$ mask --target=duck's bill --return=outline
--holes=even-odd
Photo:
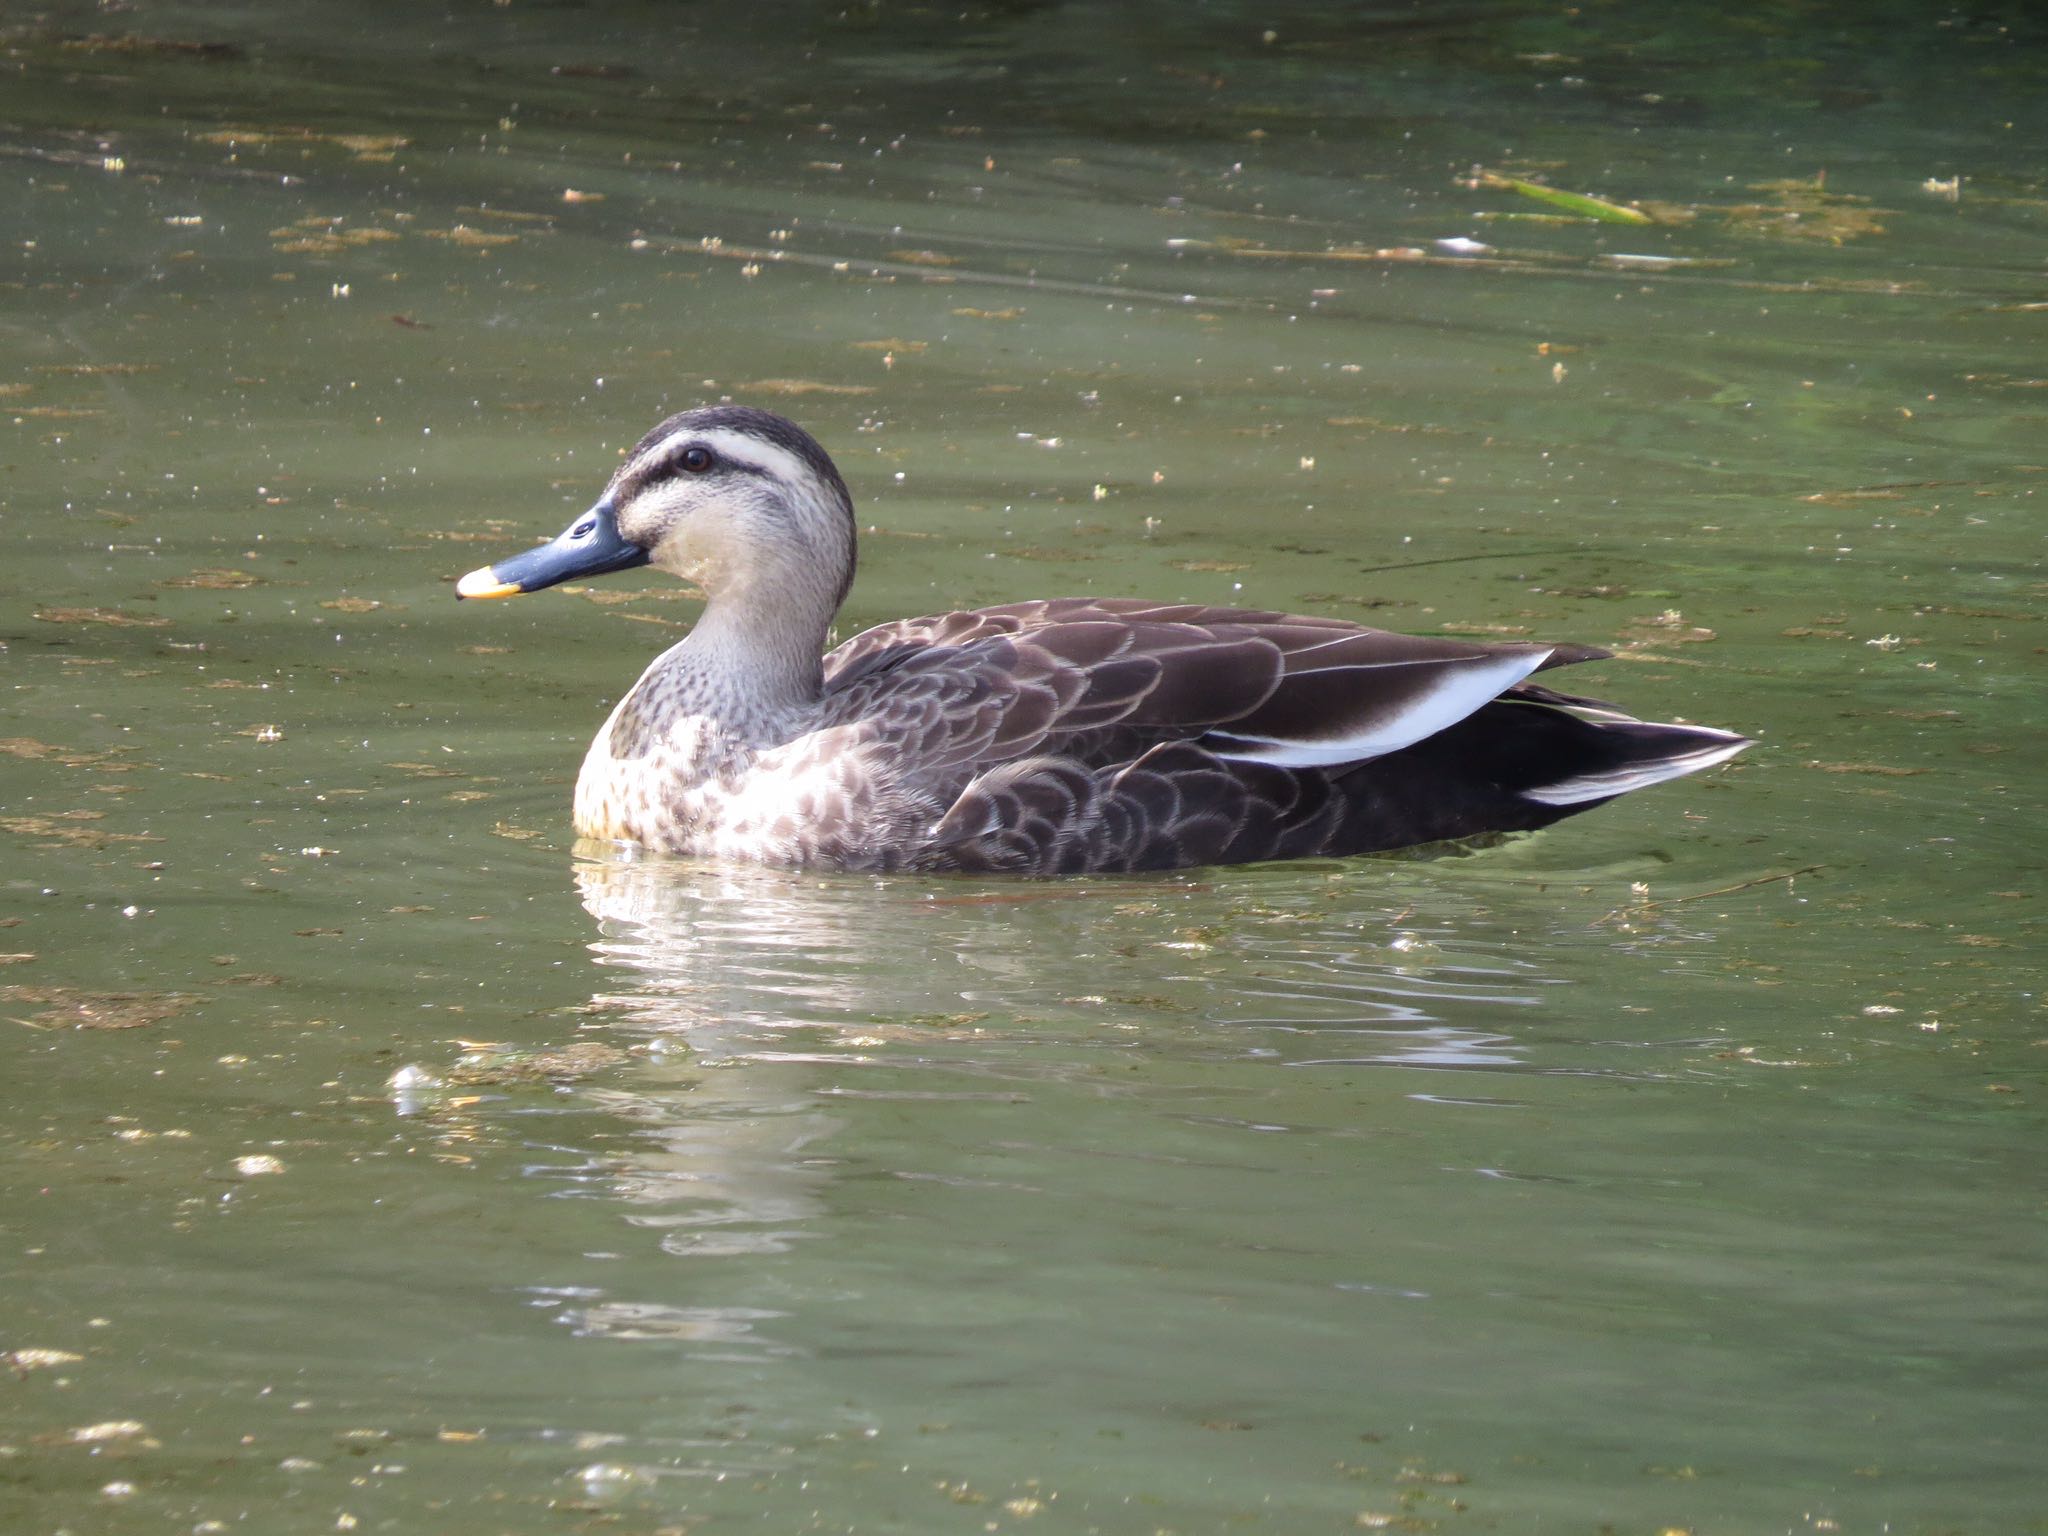
[[[613,506],[603,499],[579,517],[555,540],[463,576],[455,587],[458,598],[500,598],[536,591],[569,580],[647,565],[648,551],[620,536]]]

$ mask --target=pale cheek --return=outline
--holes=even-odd
[[[721,525],[710,525],[694,520],[673,531],[653,549],[653,562],[658,568],[699,585],[714,581],[719,571],[728,567],[731,559],[731,530]]]
[[[681,579],[701,586],[710,581],[717,563],[700,552],[676,550],[673,554],[665,550],[658,553],[653,563],[659,568]]]

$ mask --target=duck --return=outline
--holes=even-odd
[[[460,577],[458,598],[500,599],[648,565],[698,586],[705,603],[689,634],[648,665],[593,738],[574,788],[574,829],[580,837],[705,858],[858,871],[1073,875],[1358,855],[1531,832],[1624,794],[1722,764],[1751,743],[1743,735],[1700,725],[1646,721],[1531,679],[1612,655],[1597,646],[1404,635],[1331,618],[1180,602],[1085,596],[1037,599],[885,622],[827,650],[828,634],[856,573],[856,517],[847,484],[825,448],[792,420],[748,405],[716,404],[671,414],[628,451],[596,501],[553,540]]]

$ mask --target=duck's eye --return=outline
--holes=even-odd
[[[693,474],[701,474],[710,470],[714,462],[714,457],[709,450],[700,446],[692,446],[683,451],[679,463],[684,470]]]

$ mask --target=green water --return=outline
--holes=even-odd
[[[2048,37],[2026,7],[1183,7],[86,6],[0,13],[0,524],[0,1139],[0,1526],[11,1533],[887,1531],[2006,1532],[2048,1529],[2042,863]],[[568,786],[607,705],[692,613],[655,579],[458,607],[453,577],[558,529],[661,413],[726,395],[795,414],[839,457],[870,530],[843,630],[909,612],[1073,591],[1289,607],[1426,632],[1532,634],[1614,646],[1585,688],[1760,739],[1738,764],[1470,856],[1322,863],[1071,884],[882,880],[691,866],[572,845]],[[1657,223],[1559,223],[1473,166],[1654,210]]]

